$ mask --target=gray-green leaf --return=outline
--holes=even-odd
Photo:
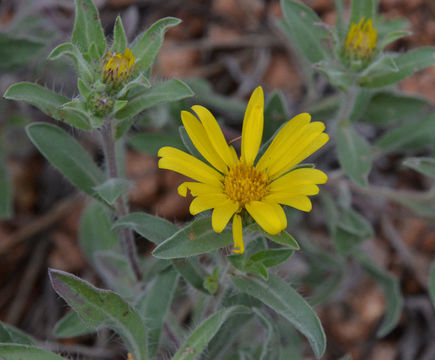
[[[145,72],[152,64],[163,42],[164,36],[168,29],[179,24],[182,20],[172,17],[167,17],[159,20],[150,27],[146,32],[139,34],[133,42],[132,47],[133,55],[137,58],[136,65],[141,71]]]
[[[91,327],[95,328],[102,327],[108,327],[118,333],[125,343],[127,348],[132,354],[135,360],[147,360],[146,347],[146,330],[142,319],[137,310],[124,301],[119,295],[108,290],[98,289],[87,282],[73,275],[62,271],[50,270],[49,273],[52,285],[55,290],[79,315],[83,321]]]
[[[12,344],[0,344],[0,358],[3,360],[66,360],[66,358],[60,356],[55,354],[32,346]]]
[[[244,313],[248,313],[250,311],[245,307],[239,306],[223,309],[215,313],[198,326],[186,340],[171,360],[192,360],[196,359],[218,331],[219,329],[231,316]]]
[[[339,126],[338,128],[337,143],[338,157],[343,170],[355,183],[361,186],[367,186],[367,178],[371,168],[371,155],[369,143],[362,137],[356,133],[352,127],[348,126]]]
[[[53,331],[53,335],[57,338],[71,338],[88,334],[95,332],[94,328],[90,327],[82,321],[78,314],[74,310],[67,313],[57,322]]]
[[[162,243],[153,251],[153,255],[158,258],[164,259],[179,258],[197,255],[208,252],[231,245],[233,242],[232,232],[228,229],[223,230],[221,233],[216,233],[213,229],[211,223],[211,218],[206,217],[195,220],[181,229],[168,239]]]
[[[150,88],[141,91],[130,98],[128,98],[128,104],[115,114],[116,118],[121,119],[126,119],[134,117],[142,111],[160,103],[176,101],[193,96],[192,90],[183,82],[179,80],[173,79],[168,81],[156,84]]]
[[[390,85],[400,81],[413,74],[418,71],[422,70],[427,67],[435,65],[435,47],[422,47],[410,51],[394,58],[395,63],[397,66],[397,71],[389,70],[385,69],[385,70],[370,74],[359,79],[359,83],[361,86],[372,87],[381,87]]]
[[[328,33],[326,29],[320,25],[323,24],[321,20],[313,10],[307,6],[296,1],[290,0],[281,0],[281,6],[289,33],[287,34],[294,45],[311,63],[316,63],[330,56],[328,54],[322,43],[323,40],[328,37]]]
[[[131,184],[129,180],[118,178],[110,178],[103,183],[95,187],[94,188],[95,192],[105,201],[110,205],[113,205],[119,197],[125,193],[130,188]]]
[[[91,196],[96,196],[93,188],[100,184],[104,181],[105,176],[97,166],[89,155],[74,138],[58,127],[47,123],[33,123],[26,127],[27,134],[33,143],[52,165],[58,169],[70,182],[86,193]]]
[[[53,92],[39,85],[28,82],[20,82],[9,87],[4,95],[6,99],[21,101],[24,101],[35,106],[47,115],[57,120],[66,122],[73,126],[86,130],[92,129],[89,123],[85,118],[61,108],[64,104],[70,101],[70,100],[63,96]]]
[[[290,322],[302,333],[307,337],[317,358],[322,356],[326,347],[326,337],[318,317],[308,303],[291,287],[284,281],[271,273],[267,282],[252,278],[242,277],[232,277],[232,281],[238,290],[255,297],[274,310]]]
[[[419,157],[420,158],[415,157],[413,158],[407,158],[403,163],[404,166],[408,167],[417,171],[429,177],[434,178],[435,178],[435,158]]]
[[[75,22],[72,34],[72,43],[78,46],[82,53],[86,54],[91,52],[90,51],[92,44],[95,44],[99,58],[103,55],[106,50],[106,39],[101,24],[98,11],[95,6],[92,0],[75,0],[76,6]]]

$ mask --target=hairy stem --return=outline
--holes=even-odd
[[[101,129],[101,136],[107,170],[109,174],[110,178],[118,178],[118,168],[115,149],[115,143],[111,119],[106,118]],[[120,234],[121,236],[121,242],[123,250],[127,257],[137,280],[141,280],[142,276],[138,260],[137,251],[132,230],[127,228],[121,230]],[[115,203],[116,214],[117,218],[127,215],[129,213],[127,200],[125,196],[120,196]]]

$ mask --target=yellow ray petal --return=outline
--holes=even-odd
[[[233,218],[232,230],[234,243],[234,247],[232,251],[235,253],[239,253],[240,254],[244,253],[243,233],[241,216],[237,214],[235,214]]]
[[[241,158],[247,165],[252,165],[258,153],[262,138],[264,119],[264,97],[262,87],[257,87],[252,94],[247,107],[243,121],[241,151]]]
[[[190,205],[189,210],[192,215],[195,215],[199,213],[216,207],[217,206],[222,206],[228,202],[229,200],[227,196],[223,194],[215,193],[217,194],[211,194],[207,196],[199,196],[193,199]]]
[[[292,195],[288,197],[285,197],[285,194],[280,194],[279,198],[276,194],[271,194],[262,199],[265,201],[272,201],[277,202],[283,205],[287,205],[295,208],[299,210],[307,212],[311,211],[312,207],[312,205],[310,199],[306,196],[294,196]]]
[[[298,185],[289,187],[278,190],[271,188],[270,191],[268,195],[272,195],[276,196],[277,199],[282,195],[287,197],[291,196],[304,195],[315,195],[319,193],[319,188],[317,185],[311,184],[300,184]],[[278,202],[280,202],[275,199],[274,200],[274,201]],[[266,198],[269,199],[269,196]]]
[[[272,156],[273,157],[268,168],[269,177],[275,178],[294,167],[297,164],[296,159],[304,160],[300,156],[307,153],[306,149],[310,148],[312,143],[319,144],[318,138],[320,137],[322,145],[326,142],[325,138],[326,134],[321,135],[324,129],[324,124],[319,122],[315,122],[306,126],[302,134],[298,138],[291,142],[290,142],[275,152]]]
[[[229,166],[233,163],[232,158],[229,147],[221,130],[216,120],[209,110],[202,106],[196,105],[192,106],[192,110],[196,113],[199,118],[216,153],[222,158],[225,163]]]
[[[256,222],[267,232],[271,234],[277,234],[281,231],[287,226],[285,214],[281,206],[276,203],[263,201],[252,201],[245,205],[246,209]]]
[[[302,168],[291,171],[275,180],[269,185],[269,190],[272,192],[278,192],[280,191],[285,192],[294,191],[292,190],[301,186],[301,185],[314,184],[321,184],[326,183],[327,179],[326,174],[321,171],[317,169],[306,168]]]
[[[184,126],[193,144],[209,163],[221,172],[225,172],[227,168],[226,164],[215,150],[207,135],[206,131],[198,119],[191,113],[186,111],[181,111],[181,118]]]
[[[228,222],[234,214],[239,208],[239,204],[237,202],[228,199],[225,203],[215,206],[212,215],[212,226],[215,232],[219,233],[223,231],[226,226]]]
[[[280,151],[280,149],[287,146],[287,144],[291,143],[301,135],[305,128],[309,123],[311,119],[310,114],[306,113],[302,113],[294,117],[284,125],[275,137],[263,155],[259,160],[256,167],[263,170],[270,167],[273,162],[277,160],[275,154]]]
[[[187,196],[187,190],[189,189],[192,195],[193,196],[197,196],[204,195],[212,193],[223,193],[223,185],[221,186],[216,186],[214,185],[195,182],[184,182],[178,186],[178,194],[184,197]]]
[[[214,169],[196,158],[178,149],[170,147],[164,147],[159,150],[158,155],[161,159],[159,160],[158,165],[161,168],[172,170],[198,181],[219,186],[223,180],[223,176]]]

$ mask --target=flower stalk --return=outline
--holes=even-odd
[[[118,178],[118,167],[116,158],[115,143],[111,118],[106,118],[101,128],[101,132],[100,132],[107,170],[109,174],[110,178]],[[137,280],[141,280],[142,276],[140,269],[134,237],[132,230],[129,228],[125,228],[120,231],[122,249],[127,257],[134,274]],[[127,215],[129,211],[126,196],[120,196],[115,203],[116,217],[120,218]]]

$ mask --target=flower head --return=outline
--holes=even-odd
[[[348,56],[355,59],[359,59],[363,60],[371,58],[377,44],[377,31],[373,27],[373,23],[372,19],[365,20],[363,16],[358,24],[354,23],[351,24],[349,31],[347,35],[344,47],[345,53]]]
[[[123,54],[119,53],[109,53],[105,55],[105,61],[103,71],[103,79],[105,83],[110,82],[116,84],[128,80],[134,69],[135,58],[132,54],[132,52],[128,47]]]
[[[320,170],[309,168],[293,168],[325,144],[329,138],[324,132],[325,126],[320,122],[310,122],[311,118],[307,112],[297,115],[283,126],[262,156],[256,161],[262,138],[264,103],[262,87],[258,87],[252,94],[244,116],[241,141],[241,156],[238,156],[234,147],[228,145],[215,118],[206,108],[198,105],[191,107],[198,117],[187,111],[181,113],[182,122],[191,140],[208,164],[182,151],[172,147],[163,147],[158,152],[160,168],[169,169],[192,178],[196,182],[183,182],[178,189],[179,195],[186,196],[189,189],[194,198],[190,205],[190,213],[194,215],[213,208],[212,225],[215,232],[220,233],[232,218],[233,237],[235,245],[233,252],[243,253],[244,249],[241,212],[246,212],[268,233],[277,234],[287,227],[287,218],[281,205],[287,205],[303,211],[310,211],[312,206],[308,195],[316,195],[320,189],[315,185],[327,182],[327,176]]]

